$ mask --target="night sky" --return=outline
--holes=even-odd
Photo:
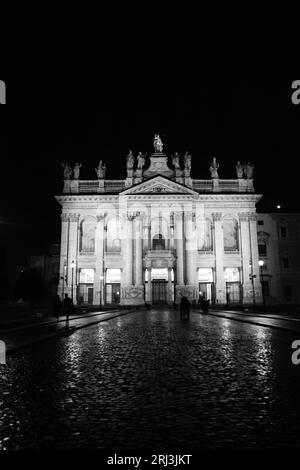
[[[276,204],[281,203],[284,212],[300,211],[300,199],[297,195],[300,123],[300,108],[291,103],[291,83],[299,77],[281,79],[262,75],[253,69],[251,77],[240,72],[237,67],[208,75],[204,64],[195,72],[179,54],[174,54],[170,63],[172,44],[161,44],[157,50],[154,43],[145,45],[139,54],[136,44],[141,42],[140,30],[125,27],[127,41],[124,46],[122,33],[117,48],[112,43],[115,29],[107,36],[100,27],[91,27],[89,32],[71,21],[68,33],[60,16],[54,29],[53,25],[54,13],[20,9],[2,19],[0,40],[8,43],[1,61],[0,76],[7,84],[7,105],[0,108],[1,212],[2,248],[17,245],[16,257],[21,263],[30,254],[44,252],[50,242],[60,241],[60,208],[53,196],[62,192],[62,174],[61,161],[82,162],[82,178],[95,179],[94,169],[101,158],[107,163],[107,179],[125,178],[126,174],[125,158],[131,148],[136,155],[139,151],[151,153],[154,133],[160,133],[166,154],[189,151],[192,155],[192,177],[199,179],[210,179],[209,165],[214,155],[220,164],[219,178],[235,178],[235,164],[237,160],[254,162],[255,166],[255,189],[265,195],[257,210],[264,212],[276,211]]]

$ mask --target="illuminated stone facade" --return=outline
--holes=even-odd
[[[237,166],[237,178],[228,180],[219,179],[215,158],[210,166],[211,178],[204,180],[191,178],[191,157],[188,153],[182,157],[176,154],[170,158],[162,152],[161,141],[155,144],[155,151],[149,158],[141,154],[135,158],[131,151],[127,157],[127,178],[122,180],[109,180],[105,178],[105,167],[101,161],[96,169],[97,180],[80,180],[78,166],[73,178],[69,167],[65,168],[64,193],[56,198],[62,207],[61,222],[62,220],[59,294],[70,293],[75,303],[139,305],[145,304],[178,303],[183,294],[193,302],[201,295],[218,304],[252,304],[254,295],[256,303],[263,301],[259,276],[256,205],[262,196],[255,193],[251,168],[242,172]]]

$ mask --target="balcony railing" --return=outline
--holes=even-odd
[[[217,179],[203,180],[195,179],[193,182],[193,188],[200,193],[213,193],[217,192],[226,193],[241,193],[254,192],[253,181],[252,179]],[[65,180],[63,192],[68,193],[118,193],[125,189],[125,180],[110,180],[101,179],[97,180]]]
[[[193,188],[201,193],[220,192],[238,193],[239,192],[254,192],[253,181],[252,179],[213,179],[209,180],[193,180]]]
[[[94,193],[98,192],[98,181],[93,180],[89,181],[79,180],[79,193]]]

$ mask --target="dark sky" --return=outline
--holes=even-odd
[[[154,133],[160,133],[166,153],[191,151],[192,157],[192,177],[206,179],[210,177],[208,166],[214,155],[220,164],[220,178],[235,178],[235,161],[252,161],[255,165],[255,188],[265,196],[257,209],[261,211],[274,211],[277,201],[281,203],[284,211],[300,211],[300,199],[297,195],[300,124],[300,108],[291,103],[291,83],[298,77],[280,78],[261,74],[260,70],[253,68],[251,75],[242,73],[237,66],[218,69],[214,74],[195,54],[191,63],[176,48],[176,42],[169,41],[144,45],[143,38],[148,34],[126,24],[114,46],[116,28],[104,30],[103,18],[97,28],[89,24],[86,18],[66,24],[64,13],[55,16],[54,12],[38,9],[27,10],[23,8],[9,13],[5,19],[1,18],[1,41],[7,43],[1,63],[0,78],[6,80],[8,105],[0,108],[1,202],[1,215],[2,245],[16,243],[24,259],[29,253],[43,251],[49,242],[59,240],[60,230],[60,209],[53,196],[62,191],[62,174],[61,161],[82,162],[82,178],[95,178],[94,169],[100,158],[107,162],[107,178],[125,178],[125,157],[131,148],[136,155],[139,151],[151,153]],[[142,45],[140,53],[136,44]]]

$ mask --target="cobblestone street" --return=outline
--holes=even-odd
[[[137,311],[77,331],[69,336],[51,339],[15,352],[8,356],[7,366],[0,366],[0,449],[105,448],[117,450],[122,448],[159,450],[176,448],[179,452],[209,448],[300,448],[300,366],[291,365],[292,342],[300,338],[299,334],[193,312],[189,322],[180,322],[178,311],[152,309],[152,311]]]

